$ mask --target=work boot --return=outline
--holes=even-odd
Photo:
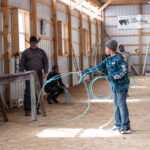
[[[37,111],[37,115],[40,115],[41,113],[38,109]]]
[[[53,104],[52,100],[49,94],[47,97],[47,100],[48,104]]]
[[[30,112],[29,111],[25,111],[25,116],[30,116]]]
[[[56,103],[58,103],[60,102],[56,99],[54,99],[52,100]]]

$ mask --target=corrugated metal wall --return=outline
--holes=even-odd
[[[80,52],[80,43],[74,43],[72,44],[75,55],[76,55],[78,56],[74,57],[73,58],[73,67],[74,71],[76,71],[75,68],[75,63],[74,61],[76,57],[76,59],[78,66],[80,66],[80,56],[79,58]],[[74,28],[79,29],[80,27],[80,22],[79,18],[78,18],[74,16],[72,16],[72,28]],[[72,41],[76,41],[80,42],[80,31],[76,30],[72,30]],[[73,75],[73,84],[77,84],[78,81],[77,76],[78,75]],[[72,14],[76,14],[74,15],[79,16],[79,12],[75,10],[72,10]]]
[[[53,50],[53,40],[47,39],[45,38],[53,38],[53,27],[52,23],[46,23],[46,35],[41,35],[40,30],[40,21],[37,21],[38,36],[42,37],[41,38],[41,42],[39,43],[39,47],[45,50],[48,55],[53,55],[54,51]],[[37,15],[38,19],[41,19],[52,20],[52,7],[47,6],[39,2],[37,2]],[[24,92],[24,86],[25,88],[24,82],[17,82],[11,84],[11,99],[14,99],[23,98]],[[76,58],[78,65],[80,64],[80,31],[72,29],[72,35],[73,47],[76,55],[78,55]],[[21,9],[30,11],[31,9],[31,0],[23,0],[25,1],[19,0],[8,0],[9,4],[9,5],[17,7]],[[61,72],[62,71],[68,71],[69,69],[69,61],[68,57],[62,56],[58,56],[58,64]],[[63,12],[58,9],[57,10],[57,20],[64,21],[62,22],[68,23],[68,15],[64,12]],[[72,28],[80,29],[79,28],[80,26],[80,22],[78,17],[72,16]],[[84,14],[83,17],[84,18],[83,23],[83,28],[85,28],[89,30],[88,16]],[[15,71],[15,60],[11,58],[10,63],[10,73],[14,73]],[[84,60],[83,65],[84,63],[84,68],[89,68],[89,58],[88,56],[84,56]],[[3,53],[3,38],[0,34],[0,55],[4,54]],[[96,34],[96,20],[92,20],[93,24],[92,25],[92,34]],[[60,4],[62,3],[57,2],[57,7],[67,11],[67,9],[66,5]],[[49,57],[49,71],[51,71],[51,68],[54,63],[53,57]],[[3,63],[1,58],[0,61],[0,74],[3,74]],[[97,35],[92,35],[92,44],[96,44],[96,36]],[[9,15],[9,30],[11,33],[11,15]],[[73,83],[76,84],[78,80],[76,75],[74,75],[73,78]],[[64,84],[69,84],[69,77],[67,77],[62,80],[66,83]],[[72,13],[78,16],[79,16],[79,12],[75,10],[72,10]],[[0,31],[2,31],[2,21],[0,21]],[[51,4],[53,0],[44,0],[47,2]],[[12,46],[10,42],[10,55],[12,52]],[[2,15],[0,12],[0,20],[2,20]],[[31,22],[31,34],[32,32],[32,20]],[[74,72],[75,68],[73,63]],[[2,91],[3,89],[0,86],[0,88]],[[101,32],[100,35],[101,37]]]
[[[125,30],[127,29],[119,30],[117,27],[117,16],[137,15],[139,14],[139,6],[137,5],[123,5],[121,6],[110,6],[106,8],[105,13],[105,24],[106,26],[105,31],[110,35],[120,35],[135,34],[139,34],[139,30],[137,29],[131,29]],[[139,44],[139,36],[126,36],[122,37],[113,37],[111,38],[117,40],[119,44]],[[142,5],[142,14],[145,15],[150,15],[150,5]],[[140,48],[138,47],[140,46],[125,46],[126,51],[130,52],[132,54],[132,53],[136,53],[135,50]],[[131,57],[130,55],[131,64],[139,64],[139,55],[133,55]],[[147,44],[150,39],[149,36],[142,36],[142,44],[146,43]],[[146,52],[148,46],[142,46],[142,53]],[[142,29],[142,32],[150,32],[150,29]],[[142,63],[144,63],[145,55],[143,55],[142,58]],[[139,66],[135,66],[138,71],[139,71]],[[108,16],[115,16],[113,17],[106,17]],[[148,63],[150,63],[150,61],[148,58]],[[149,65],[147,68],[148,69],[150,69]],[[114,25],[114,27],[110,27],[113,25]]]

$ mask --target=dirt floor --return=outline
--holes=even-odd
[[[71,94],[72,98],[72,103],[64,103],[65,95],[64,95],[59,98],[63,102],[60,104],[56,104],[46,105],[47,115],[46,119],[40,115],[37,122],[32,122],[30,117],[25,117],[23,109],[14,109],[8,112],[9,122],[4,123],[1,115],[0,118],[0,150],[111,150],[150,150],[150,77],[137,77],[135,85],[131,80],[131,86],[129,91],[128,104],[130,115],[132,134],[128,135],[121,135],[118,133],[113,133],[108,130],[113,126],[113,122],[103,129],[99,127],[109,121],[112,116],[114,111],[112,99],[105,101],[98,101],[91,98],[91,105],[89,110],[86,115],[79,119],[63,125],[55,126],[47,126],[57,122],[66,120],[71,119],[76,116],[81,114],[87,107],[87,95],[85,89],[83,85],[77,86],[69,90]],[[106,96],[110,90],[108,85],[108,81],[102,80],[97,82],[94,86],[94,91],[97,96]]]

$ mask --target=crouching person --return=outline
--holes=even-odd
[[[45,92],[48,94],[47,99],[48,104],[52,104],[53,102],[55,103],[59,103],[59,101],[57,99],[58,96],[64,92],[65,86],[63,83],[61,78],[58,79],[53,81],[52,81],[45,86]],[[60,74],[59,71],[58,65],[54,65],[52,68],[52,72],[49,73],[47,79],[48,80],[55,76]]]

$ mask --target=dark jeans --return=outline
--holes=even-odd
[[[57,98],[60,94],[64,93],[64,89],[60,88],[62,87],[57,86],[55,87],[48,86],[45,88],[45,92],[49,94],[48,97],[48,99],[53,99],[53,100],[57,99]]]
[[[26,87],[24,93],[24,110],[30,112],[31,112],[31,103],[30,88],[30,80],[27,80],[25,83]],[[43,84],[42,71],[38,72],[37,71],[38,78],[40,83],[41,89]],[[39,107],[36,109],[39,110]]]

